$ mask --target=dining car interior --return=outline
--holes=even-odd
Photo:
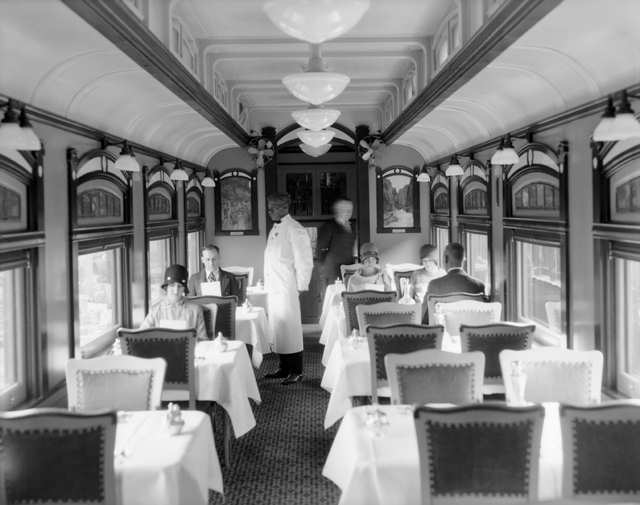
[[[0,504],[54,503],[120,505],[420,505],[542,503],[640,504],[640,119],[640,0],[0,0]]]

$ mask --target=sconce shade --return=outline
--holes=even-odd
[[[456,155],[453,155],[450,160],[448,167],[446,168],[445,175],[448,177],[456,176],[460,176],[464,173]]]
[[[129,172],[140,172],[140,166],[134,155],[131,147],[129,146],[127,141],[124,141],[123,147],[119,156],[114,165],[114,168],[122,171]]]
[[[13,103],[10,99],[3,119],[0,123],[0,148],[12,150],[31,151],[37,151],[41,149],[41,144],[39,139],[33,130],[27,118],[24,106],[19,117],[17,113],[13,107]]]
[[[314,105],[319,105],[336,97],[341,94],[349,83],[350,79],[347,75],[329,72],[317,72],[316,71],[291,74],[286,76],[281,80],[287,88],[296,98]]]
[[[496,165],[513,165],[519,161],[519,157],[513,146],[513,145],[509,136],[507,136],[506,139],[501,139],[500,145],[497,151],[492,155],[491,160],[491,164]]]
[[[23,136],[23,150],[33,151],[37,151],[41,149],[41,144],[40,140],[35,133],[29,120],[26,113],[26,108],[23,106],[21,110],[20,117],[20,128],[22,132]]]
[[[212,178],[208,175],[207,175],[202,179],[201,184],[204,187],[215,187],[216,185],[214,179]]]
[[[316,108],[315,107],[302,110],[293,111],[291,114],[294,120],[301,126],[309,130],[315,131],[319,131],[330,126],[337,120],[341,113],[339,110],[332,109]]]
[[[636,117],[629,103],[627,92],[623,90],[621,101],[617,111],[614,109],[612,96],[608,98],[606,109],[599,123],[593,131],[593,141],[603,142],[624,140],[632,138],[640,137],[640,123]]]
[[[298,138],[305,144],[309,145],[313,147],[318,147],[324,144],[329,143],[336,133],[330,130],[312,131],[307,130],[297,131]]]
[[[422,183],[426,183],[430,182],[430,177],[427,171],[426,166],[423,166],[423,167],[419,173],[416,178],[417,182]]]
[[[325,144],[315,147],[304,143],[300,144],[300,149],[306,154],[312,157],[318,157],[327,153],[332,147],[330,143]]]
[[[289,36],[312,43],[320,43],[340,36],[350,30],[357,24],[368,9],[370,4],[370,0],[272,0],[265,3],[263,8],[270,20],[281,30]]]
[[[176,181],[188,181],[189,177],[186,171],[182,167],[181,161],[176,161],[174,168],[170,175],[170,179]]]

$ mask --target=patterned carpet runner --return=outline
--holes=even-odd
[[[256,373],[263,404],[253,406],[257,426],[238,440],[233,440],[231,448],[231,466],[223,469],[225,497],[212,492],[210,498],[210,505],[308,505],[338,504],[340,491],[334,484],[320,474],[338,426],[324,431],[323,421],[329,394],[320,388],[320,380],[324,369],[320,363],[323,347],[318,343],[319,333],[305,333],[304,354],[304,379],[302,383],[284,386],[277,380],[261,379],[266,374],[277,369],[277,356],[273,354],[266,355],[262,366]],[[223,456],[220,450],[222,443],[221,423],[216,423],[216,442],[222,462]]]

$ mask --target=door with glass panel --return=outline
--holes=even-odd
[[[622,393],[634,398],[640,397],[640,255],[633,257],[613,257],[614,283],[614,323],[616,355],[616,371],[617,389]]]
[[[161,297],[163,293],[161,286],[165,270],[172,262],[172,239],[169,237],[163,237],[148,240],[148,279],[149,307]]]

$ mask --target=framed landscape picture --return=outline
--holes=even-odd
[[[385,169],[376,168],[377,204],[377,233],[420,233],[419,197],[414,169],[402,166],[393,166]]]
[[[255,174],[245,170],[233,168],[215,174],[215,222],[217,235],[258,235],[257,191],[257,182]]]

